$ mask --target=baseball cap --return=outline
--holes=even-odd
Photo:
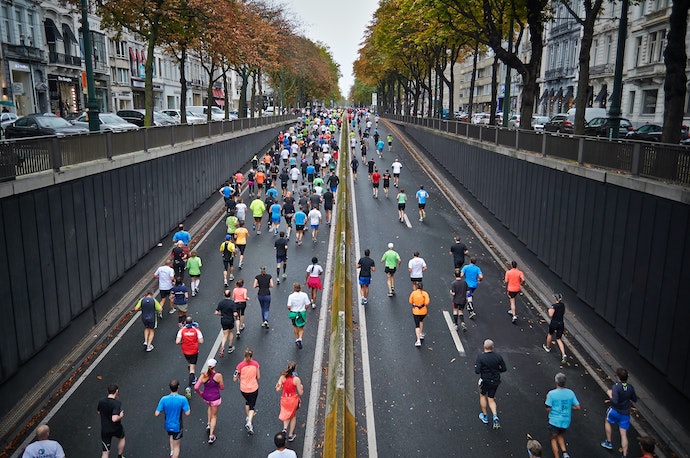
[[[225,236],[226,241],[227,240],[231,240],[232,236],[231,238],[231,234],[230,236],[229,234]]]
[[[554,292],[553,297],[556,299],[560,301],[563,297],[561,293],[555,293]]]
[[[217,360],[212,358],[207,361],[207,367],[216,367],[217,363]]]
[[[393,243],[388,243],[388,248],[391,249],[395,246],[394,245]]]

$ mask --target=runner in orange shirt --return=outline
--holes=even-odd
[[[259,169],[256,173],[255,175],[255,179],[257,186],[257,198],[261,198],[263,190],[265,181],[266,181],[266,175],[263,170]]]
[[[512,268],[506,272],[504,282],[507,286],[507,295],[510,301],[510,308],[507,312],[512,315],[512,323],[517,325],[517,319],[515,301],[515,297],[521,292],[521,285],[525,285],[525,280],[523,272],[517,269],[517,263],[513,260],[511,263]]]

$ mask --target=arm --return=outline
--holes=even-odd
[[[285,378],[285,376],[283,375],[281,375],[275,386],[276,391],[280,391],[282,389]]]
[[[162,307],[159,301],[158,301],[154,299],[154,307],[156,311],[162,311]]]
[[[581,405],[579,404],[572,406],[572,410],[581,410]]]
[[[255,277],[253,284],[253,288],[257,288],[259,287],[258,282],[258,281]]]
[[[297,389],[298,394],[301,396],[303,395],[304,391],[304,390],[303,386],[299,377],[294,377],[294,382]]]

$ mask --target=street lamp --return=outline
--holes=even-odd
[[[86,70],[87,88],[87,102],[89,130],[90,132],[100,132],[99,109],[98,102],[95,96],[95,87],[92,54],[92,45],[90,33],[90,29],[88,19],[88,0],[81,0],[82,24],[82,35],[84,43],[84,54]]]

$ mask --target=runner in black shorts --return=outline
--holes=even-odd
[[[99,401],[98,406],[98,412],[101,418],[101,430],[102,452],[102,457],[108,457],[113,437],[118,438],[118,456],[122,456],[124,451],[125,441],[125,433],[121,421],[124,415],[124,412],[121,407],[121,403],[118,399],[119,391],[117,384],[110,384],[107,388],[107,396]]]
[[[388,198],[390,184],[390,180],[391,176],[388,169],[387,168],[382,176],[383,182],[383,188],[385,195],[386,198]]]

